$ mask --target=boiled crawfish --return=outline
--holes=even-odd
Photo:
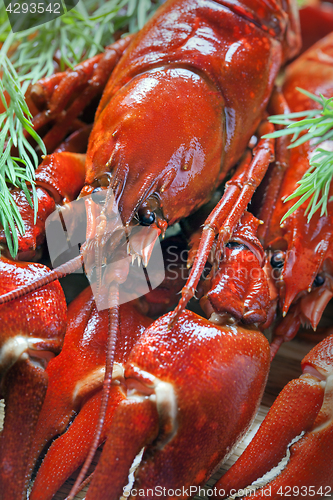
[[[318,210],[309,221],[307,215],[308,202],[304,203],[279,226],[283,216],[293,204],[292,200],[284,203],[285,198],[296,189],[297,184],[309,167],[309,161],[316,147],[310,141],[287,152],[286,147],[289,143],[285,140],[277,163],[270,174],[275,183],[271,183],[265,195],[265,199],[259,215],[265,222],[259,230],[259,235],[265,249],[269,251],[274,280],[279,292],[279,302],[284,318],[275,331],[277,338],[273,341],[276,347],[284,340],[291,339],[297,332],[301,324],[310,325],[316,329],[326,305],[333,296],[332,279],[332,218],[333,210],[331,198],[328,203],[327,214],[321,215]],[[318,43],[288,67],[281,95],[277,98],[283,100],[286,111],[298,112],[319,107],[317,103],[297,90],[298,86],[316,95],[331,95],[333,90],[332,50],[333,46],[333,35],[331,34]],[[327,141],[322,147],[332,148],[332,141]]]
[[[69,153],[54,153],[45,159],[36,178],[49,191],[58,191],[58,201],[69,201],[60,185],[58,169],[53,169],[54,164],[66,158],[77,163],[85,184],[80,196],[106,189],[112,189],[123,223],[129,226],[137,214],[140,221],[154,228],[156,236],[169,225],[188,215],[210,199],[214,190],[241,156],[249,140],[262,120],[275,77],[281,64],[295,54],[298,46],[297,23],[292,6],[286,5],[287,15],[279,4],[212,2],[178,1],[167,2],[133,41],[111,77],[100,104],[89,142],[86,164],[83,171],[83,158]],[[189,283],[184,291],[182,304],[177,311],[181,321],[173,326],[181,338],[183,321],[191,323],[188,312],[180,313],[194,292],[210,250],[219,232],[218,243],[222,246],[229,241],[256,187],[260,182],[272,157],[272,141],[260,140],[254,161],[248,153],[243,159],[236,174],[228,186],[224,198],[207,222]],[[82,81],[80,71],[73,78],[66,73],[49,81],[58,85],[51,98],[49,118],[56,120],[52,133],[59,138],[57,112],[68,104],[67,95],[61,93],[70,78],[79,89]],[[105,220],[94,221],[88,237],[100,246],[106,244],[102,236]],[[164,335],[171,333],[166,329],[173,314],[151,328],[157,329],[163,324]],[[80,97],[70,103],[69,116],[80,103]],[[86,63],[87,72],[94,71],[95,61]],[[88,220],[94,212],[94,206],[89,204]],[[240,95],[237,89],[246,85],[247,91]],[[172,365],[174,355],[172,350],[167,361]],[[100,258],[100,249],[96,246],[96,261]],[[267,125],[262,125],[260,130],[267,132]],[[156,420],[153,414],[153,426],[156,432]],[[92,92],[88,84],[86,92]]]
[[[153,18],[133,40],[110,78],[97,111],[95,122],[89,141],[82,194],[91,193],[101,182],[101,177],[111,171],[111,186],[124,224],[130,224],[136,212],[144,223],[152,224],[156,221],[161,230],[192,212],[209,200],[216,187],[240,157],[262,118],[278,71],[282,63],[296,53],[299,45],[297,19],[294,6],[288,3],[285,12],[278,2],[268,5],[246,3],[242,6],[232,3],[173,0],[164,4]],[[95,59],[85,63],[73,73],[61,74],[38,86],[38,100],[48,101],[48,109],[41,114],[50,121],[55,118],[55,129],[63,116],[58,116],[70,99],[66,86],[70,81],[74,91],[81,88],[97,73],[108,74],[115,62],[115,56],[129,44],[127,39],[107,52],[100,67]],[[45,165],[38,170],[36,180],[50,191],[57,194],[57,201],[70,199],[64,191],[61,180],[71,169],[69,152],[63,167],[54,164],[62,161],[63,155],[57,154],[44,160]],[[113,53],[112,65],[105,70],[105,58],[110,59]],[[82,102],[80,95],[70,105],[70,109]],[[248,88],[240,97],[236,88]],[[35,120],[37,129],[41,118],[38,114]]]
[[[235,240],[219,271],[218,280],[228,292],[230,306],[213,298],[214,293],[206,296],[203,301],[215,310],[209,321],[189,311],[184,312],[173,329],[169,330],[170,313],[157,320],[141,336],[136,324],[144,326],[148,321],[133,312],[129,303],[123,306],[122,316],[109,405],[101,439],[108,438],[102,456],[89,489],[88,498],[118,498],[126,485],[130,464],[144,445],[146,449],[137,473],[135,487],[145,491],[158,485],[162,488],[182,489],[201,485],[220,461],[243,435],[253,418],[264,388],[268,371],[270,354],[268,342],[253,324],[266,320],[264,298],[269,301],[268,287],[261,268],[264,254],[255,235],[259,221],[247,213],[238,226],[234,236]],[[64,431],[75,407],[81,410],[67,431],[52,444],[37,475],[30,498],[51,499],[59,486],[75,469],[87,454],[93,433],[90,426],[97,418],[103,378],[101,373],[104,367],[108,317],[107,311],[97,313],[89,288],[71,304],[69,315],[70,320],[62,353],[48,364],[49,385],[32,447],[29,469],[44,446],[54,435]],[[238,325],[233,306],[238,297],[232,291],[239,278],[247,282],[243,311],[238,313],[238,320],[243,319],[249,326]],[[252,272],[254,268],[264,278],[261,285],[254,286]],[[191,441],[191,460],[182,461],[183,451]],[[178,472],[170,473],[169,462],[178,465]],[[249,259],[250,250],[243,244],[237,243],[241,240],[254,250],[253,258]],[[234,379],[238,385],[238,398],[233,396]],[[77,436],[83,433],[85,437],[77,443]],[[124,439],[130,434],[128,443],[124,448]],[[99,347],[98,354],[91,348],[95,345]],[[69,370],[71,371],[70,382],[66,382]],[[120,355],[123,350],[126,345],[126,356]],[[244,277],[244,267],[249,271]],[[244,266],[240,266],[243,254]],[[196,455],[200,447],[200,458]],[[215,438],[211,439],[212,428]]]
[[[332,412],[332,359],[333,337],[329,336],[314,348],[302,361],[303,373],[300,378],[289,383],[283,390],[273,405],[258,432],[239,460],[218,482],[216,487],[227,494],[232,490],[246,487],[277,465],[289,446],[290,458],[286,467],[266,487],[270,498],[277,500],[291,486],[288,496],[295,498],[320,498],[324,495],[330,495],[333,485],[331,450],[333,441]],[[280,147],[278,159],[285,159],[274,166],[270,177],[277,181],[267,193],[261,211],[265,216],[265,222],[258,231],[264,246],[269,252],[271,265],[277,272],[271,274],[278,288],[280,307],[285,316],[275,329],[275,338],[271,346],[273,357],[282,342],[291,339],[297,332],[301,323],[310,323],[315,329],[327,304],[332,297],[332,201],[328,201],[327,214],[321,215],[318,210],[309,221],[306,210],[309,202],[304,202],[280,227],[280,220],[293,202],[283,203],[284,198],[294,190],[297,182],[309,167],[309,161],[316,147],[313,143],[308,142],[291,150],[289,158],[284,139]],[[281,95],[275,97],[288,112],[314,109],[318,106],[315,101],[297,91],[297,87],[301,87],[314,94],[332,95],[333,87],[332,59],[333,37],[333,33],[319,42],[288,67]],[[271,435],[279,431],[279,440],[274,446],[270,445]],[[263,489],[245,498],[262,498]],[[328,141],[323,146],[331,150],[333,141]],[[296,437],[298,442],[291,443]]]

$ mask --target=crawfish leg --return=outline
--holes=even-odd
[[[34,128],[37,130],[53,121],[52,127],[43,139],[48,152],[52,151],[75,125],[76,119],[96,95],[101,94],[114,68],[133,37],[129,36],[107,47],[104,53],[96,56],[76,66],[73,71],[59,73],[48,78],[41,80],[32,86],[29,96],[40,111],[33,119]]]
[[[219,234],[219,247],[223,247],[230,238],[234,230],[252,197],[254,192],[262,180],[267,170],[268,166],[273,160],[274,156],[273,147],[273,141],[270,139],[261,139],[254,151],[254,156],[252,160],[249,153],[245,158],[230,181],[226,184],[226,188],[223,196],[220,201],[205,222],[198,250],[190,275],[186,284],[182,291],[182,297],[176,309],[172,322],[176,321],[188,302],[194,295],[197,286],[215,239]],[[273,131],[273,128],[267,121],[260,126],[260,135],[264,135]]]
[[[289,165],[290,150],[288,148],[290,141],[290,136],[283,136],[276,139],[275,146],[275,160],[270,171],[267,181],[267,187],[265,191],[262,204],[258,216],[263,222],[258,229],[258,237],[266,249],[268,232],[271,232],[273,212],[277,202],[282,182],[286,171]],[[275,89],[270,100],[269,113],[272,114],[285,114],[290,113],[289,107],[281,91]],[[277,130],[281,129],[281,126],[276,126]]]
[[[89,136],[93,125],[85,125],[78,130],[74,132],[61,143],[54,152],[70,152],[82,154],[86,153],[88,142]]]
[[[67,152],[57,153],[46,156],[36,171],[36,178],[38,205],[37,219],[35,220],[34,208],[29,203],[23,190],[19,188],[15,188],[10,192],[20,211],[25,227],[25,232],[22,236],[17,227],[16,229],[18,240],[18,259],[23,260],[30,260],[35,259],[36,249],[43,244],[45,237],[45,224],[47,219],[56,208],[56,204],[62,205],[76,199],[84,184],[85,176],[85,155]],[[0,228],[0,245],[3,254],[9,256],[9,252],[6,243],[6,236],[4,230]]]

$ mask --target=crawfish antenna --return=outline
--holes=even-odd
[[[109,302],[111,306],[109,309],[109,331],[106,357],[105,376],[102,389],[103,393],[100,409],[98,421],[93,442],[90,448],[88,455],[75,483],[66,500],[73,500],[76,494],[81,490],[83,482],[97,450],[102,432],[105,420],[112,380],[112,375],[115,353],[115,349],[118,335],[119,323],[119,284],[115,282],[111,284],[109,291]]]
[[[80,255],[66,263],[61,265],[44,276],[37,279],[28,284],[6,293],[0,296],[0,305],[15,299],[19,298],[44,286],[73,272],[82,266],[83,262],[83,257]]]

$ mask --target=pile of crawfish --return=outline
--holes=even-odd
[[[203,485],[249,429],[260,403],[271,361],[282,343],[293,338],[302,325],[316,329],[333,292],[333,201],[329,200],[326,214],[307,217],[307,200],[280,224],[292,201],[284,202],[307,170],[315,147],[310,141],[290,150],[288,137],[271,138],[274,127],[267,116],[314,109],[319,105],[296,88],[327,97],[333,96],[333,34],[318,40],[333,29],[332,7],[308,7],[300,13],[305,29],[304,45],[316,44],[300,56],[301,42],[299,15],[294,0],[167,0],[139,33],[122,38],[93,58],[34,84],[27,94],[35,129],[43,138],[48,152],[36,172],[38,217],[18,187],[11,190],[25,223],[25,235],[18,234],[19,251],[15,261],[9,257],[4,231],[0,228],[1,257],[0,262],[0,395],[5,401],[5,418],[0,440],[0,500],[21,499],[51,500],[62,485],[76,470],[80,470],[69,500],[89,481],[87,499],[119,499],[127,486],[129,498],[190,498],[194,487]],[[287,466],[269,484],[269,497],[319,498],[330,495],[333,484],[333,336],[324,337],[302,361],[303,374],[284,388],[243,455],[215,485],[216,498],[227,498],[231,492],[246,487],[277,465],[289,449]],[[67,306],[60,278],[83,269],[91,285],[86,280],[79,295]],[[39,262],[46,239],[54,270]],[[130,466],[143,449],[132,483],[128,486]],[[98,446],[104,446],[93,474],[89,468]],[[151,267],[159,250],[164,259],[161,266]],[[262,498],[262,489],[245,498]],[[262,332],[270,328],[271,344]],[[274,84],[283,69],[281,85]]]

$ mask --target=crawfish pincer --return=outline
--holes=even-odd
[[[98,498],[118,499],[127,483],[128,470],[135,456],[144,447],[144,454],[136,472],[133,491],[141,491],[144,498],[158,485],[164,493],[164,498],[173,498],[171,491],[180,491],[179,498],[191,498],[190,488],[204,484],[220,461],[224,459],[248,428],[256,412],[267,378],[270,354],[268,342],[255,325],[266,322],[270,302],[269,289],[264,271],[265,255],[256,234],[259,221],[248,212],[242,218],[220,263],[219,271],[208,279],[206,285],[210,290],[201,300],[201,304],[209,317],[209,321],[185,310],[170,331],[170,313],[155,321],[138,340],[125,366],[124,382],[127,387],[127,398],[118,407],[102,454],[86,498]],[[129,428],[133,437],[124,445],[124,438]],[[238,293],[237,285],[242,286],[243,294]],[[222,291],[219,299],[219,287]]]
[[[333,463],[332,459],[333,419],[332,411],[333,405],[333,335],[318,343],[302,361],[303,374],[299,378],[289,382],[279,395],[252,441],[239,459],[215,485],[217,490],[224,491],[227,497],[231,489],[235,491],[244,489],[280,463],[289,448],[290,456],[284,469],[261,490],[244,498],[244,499],[268,497],[272,500],[277,500],[286,496],[293,498],[317,499],[331,495],[333,486]],[[272,436],[277,434],[279,438],[272,443]],[[299,438],[293,445],[292,442],[294,438]]]
[[[143,498],[149,498],[149,492],[156,487],[183,491],[179,498],[190,498],[189,485],[203,485],[219,462],[226,456],[248,427],[254,416],[265,385],[269,364],[269,344],[258,330],[232,325],[215,325],[189,311],[185,311],[171,331],[169,329],[170,313],[155,321],[138,340],[125,366],[124,382],[127,387],[127,398],[117,408],[108,437],[86,498],[91,499],[119,499],[127,482],[129,469],[135,457],[144,446],[145,451],[137,472],[133,489],[144,491]],[[167,492],[163,498],[174,498]]]
[[[84,461],[90,449],[99,417],[102,390],[105,373],[106,344],[109,328],[109,319],[108,310],[98,312],[90,287],[82,292],[69,306],[68,315],[68,324],[62,351],[55,359],[51,360],[47,368],[47,373],[49,381],[45,398],[39,417],[36,431],[31,447],[26,479],[29,480],[35,463],[43,449],[53,439],[57,437],[49,448],[36,477],[30,496],[31,500],[43,498],[44,500],[51,499],[63,483]],[[115,409],[125,397],[123,378],[123,365],[126,361],[134,344],[152,320],[138,313],[130,302],[120,306],[120,325],[109,402],[99,444],[103,442],[112,422]]]
[[[120,326],[108,406],[99,443],[107,438],[101,459],[95,471],[87,498],[119,498],[127,482],[128,471],[133,460],[143,446],[145,451],[137,472],[134,489],[145,490],[157,486],[169,489],[184,488],[183,498],[190,497],[189,486],[202,485],[216,466],[244,434],[252,421],[261,398],[268,372],[270,352],[268,343],[255,325],[265,322],[269,300],[269,291],[262,268],[264,264],[264,251],[255,235],[259,221],[249,214],[245,214],[235,233],[215,277],[206,284],[213,290],[202,298],[202,304],[211,320],[207,320],[189,311],[184,312],[172,330],[169,330],[170,312],[143,330],[151,321],[136,312],[131,304],[123,304],[120,308]],[[88,288],[69,306],[69,322],[62,353],[48,364],[49,385],[39,420],[30,458],[29,472],[46,443],[55,435],[62,434],[51,445],[39,470],[31,492],[31,499],[51,499],[61,484],[80,464],[88,453],[99,414],[98,410],[101,400],[109,317],[108,311],[97,312],[91,292]],[[230,290],[227,301],[215,299],[218,283],[226,290]],[[243,281],[244,293],[238,300],[238,308],[234,308],[239,280]],[[175,472],[170,473],[168,463],[176,464]],[[73,423],[66,428],[76,413]],[[174,292],[169,291],[171,301]],[[184,449],[188,450],[184,461]]]

